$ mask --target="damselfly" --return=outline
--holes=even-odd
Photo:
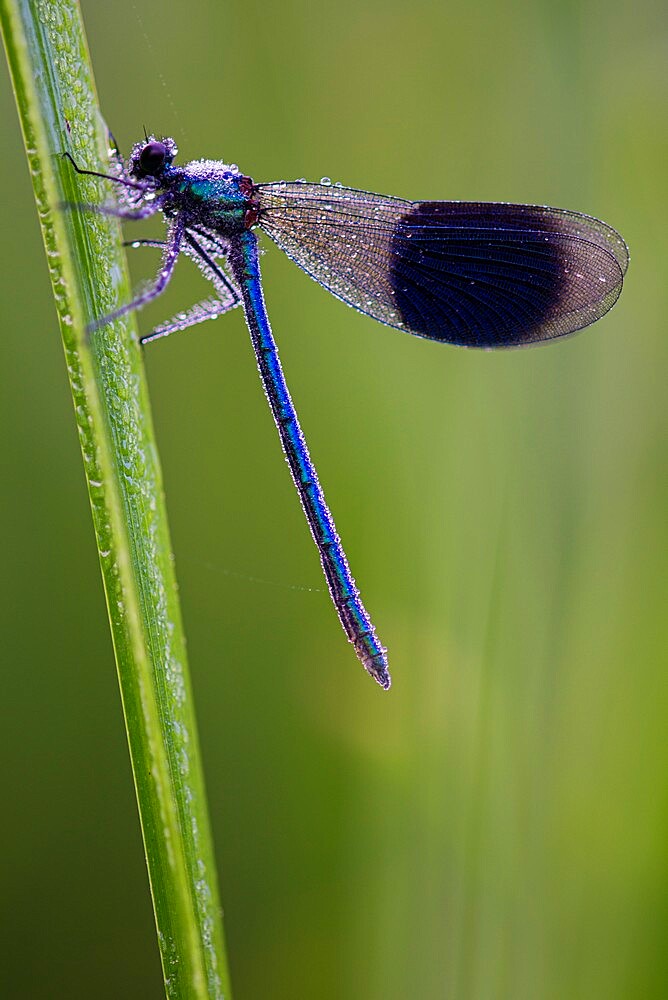
[[[135,145],[127,163],[113,150],[115,173],[109,176],[122,192],[117,205],[96,209],[123,219],[140,220],[161,212],[168,225],[166,241],[138,240],[130,244],[160,247],[163,261],[154,284],[127,304],[90,325],[93,330],[155,299],[167,287],[181,253],[193,259],[214,287],[215,295],[162,324],[141,340],[144,344],[243,305],[260,373],[285,454],[319,554],[331,596],[345,632],[367,672],[385,689],[391,686],[387,658],[359,594],[307,448],[285,380],[266,311],[261,284],[256,229],[260,229],[315,280],[347,304],[389,326],[435,341],[485,349],[523,346],[563,337],[600,319],[618,299],[629,260],[627,247],[618,233],[602,221],[576,212],[534,205],[446,201],[407,201],[336,185],[302,181],[257,184],[236,167],[213,159],[176,165],[177,146],[171,138],[146,137]]]

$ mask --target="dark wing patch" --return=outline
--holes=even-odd
[[[620,235],[599,220],[577,213],[544,207],[495,203],[431,202],[411,203],[351,189],[299,182],[259,185],[261,227],[307,273],[343,301],[386,324],[429,339],[482,348],[517,346],[565,336],[595,321],[611,308],[619,295],[628,261],[628,251]]]

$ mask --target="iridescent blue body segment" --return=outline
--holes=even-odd
[[[142,343],[162,337],[243,305],[262,380],[286,457],[319,554],[332,599],[346,634],[366,670],[385,690],[391,685],[386,656],[360,598],[315,471],[288,390],[269,323],[261,285],[256,227],[261,229],[309,275],[343,302],[389,326],[439,342],[486,349],[517,347],[564,337],[600,319],[618,299],[630,256],[623,238],[605,222],[580,213],[545,206],[447,201],[412,202],[336,185],[301,181],[258,184],[222,161],[200,160],[177,166],[174,140],[149,137],[136,144],[127,163],[112,149],[120,203],[95,209],[126,219],[142,219],[161,211],[169,225],[166,241],[140,240],[132,244],[162,248],[163,262],[154,285],[111,315],[92,322],[91,330],[152,300],[164,290],[182,253],[196,262],[216,293],[156,328]]]
[[[380,644],[370,619],[361,601],[330,512],[327,505],[288,390],[267,315],[260,277],[257,239],[252,232],[248,231],[230,246],[228,259],[233,278],[241,290],[244,308],[262,381],[294,482],[316,545],[333,602],[344,630],[365,669],[386,690],[391,682],[384,648]]]

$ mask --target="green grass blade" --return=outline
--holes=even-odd
[[[112,196],[108,182],[76,176],[62,154],[66,148],[88,169],[105,170],[106,133],[98,108],[79,8],[73,0],[0,0],[0,19],[28,157],[56,301],[90,498],[117,664],[167,994],[171,998],[226,998],[230,995],[217,884],[183,634],[161,480],[141,356],[132,319],[124,320],[86,336],[86,323],[128,299],[129,290],[119,228],[112,220],[59,208],[64,203],[98,203]]]

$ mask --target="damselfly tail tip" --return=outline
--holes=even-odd
[[[368,660],[362,661],[365,668],[370,675],[384,690],[388,690],[391,686],[391,677],[389,671],[386,657],[383,655],[382,657],[376,656]]]
[[[377,678],[378,682],[382,688],[386,691],[390,689],[392,681],[389,672],[385,671],[383,676]]]

